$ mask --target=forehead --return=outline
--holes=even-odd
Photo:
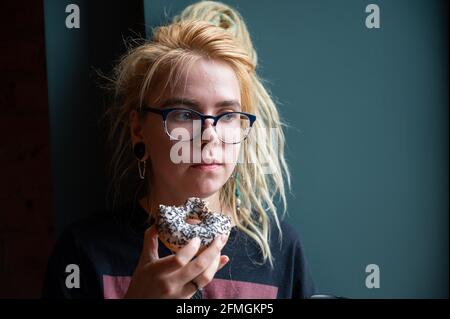
[[[202,58],[185,67],[177,73],[173,79],[166,79],[159,84],[164,84],[165,88],[160,88],[160,92],[158,101],[163,101],[169,98],[178,97],[188,98],[196,100],[203,104],[216,103],[225,100],[235,100],[240,101],[240,88],[238,79],[233,69],[227,64],[221,61]]]

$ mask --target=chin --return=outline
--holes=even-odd
[[[214,188],[200,188],[196,189],[191,192],[192,196],[195,197],[206,198],[211,196],[221,189],[216,187]]]
[[[190,191],[187,193],[192,194],[192,197],[196,197],[205,198],[210,196],[214,194],[221,189],[222,185],[219,184],[215,182],[216,183],[210,183],[206,182],[208,183],[199,183],[201,184],[196,183],[188,185],[187,187]]]

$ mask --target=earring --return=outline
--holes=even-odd
[[[141,159],[145,156],[145,144],[141,142],[137,142],[133,147],[133,152],[135,156],[138,160],[138,165],[139,175],[140,179],[145,179],[146,161]],[[142,169],[141,167],[141,162],[143,165]]]
[[[145,179],[146,162],[146,160],[142,161],[138,161],[138,165],[139,175],[140,179]],[[143,168],[141,168],[141,163],[143,163]]]
[[[133,152],[135,156],[138,160],[142,160],[142,159],[145,155],[145,144],[142,142],[137,142],[133,147]]]
[[[236,205],[237,211],[240,212],[241,201],[240,197],[240,193],[238,185],[238,178],[239,174],[237,171],[235,174],[235,187]]]

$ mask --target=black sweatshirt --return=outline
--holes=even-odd
[[[113,213],[109,212],[94,215],[88,218],[74,223],[64,231],[58,240],[48,263],[43,292],[43,298],[89,298],[93,299],[110,298],[122,298],[126,292],[143,247],[144,232],[153,222],[148,220],[148,215],[138,202],[131,202],[122,206]],[[216,273],[215,277],[203,290],[202,298],[222,298],[227,299],[250,298],[254,299],[291,298],[307,298],[317,292],[315,288],[300,240],[294,229],[285,222],[281,222],[282,228],[282,241],[280,246],[279,233],[275,224],[271,223],[270,247],[274,258],[274,268],[267,262],[261,265],[262,255],[255,241],[234,226],[231,232],[228,241],[222,251],[222,255],[227,255],[230,259],[226,265]],[[163,257],[172,253],[159,241],[159,256]],[[76,275],[80,279],[77,285]]]

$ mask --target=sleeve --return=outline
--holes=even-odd
[[[92,286],[95,281],[95,273],[86,258],[82,253],[77,242],[76,238],[71,230],[66,230],[58,240],[49,259],[44,279],[42,294],[42,298],[47,299],[68,299],[97,298],[96,294],[97,290]]]
[[[297,299],[299,298],[306,299],[317,293],[317,288],[312,277],[311,271],[304,252],[304,248],[298,236],[293,247],[293,256],[294,256],[292,260],[294,264],[293,266],[294,272],[293,280],[294,280],[292,287],[293,287],[292,296],[293,299]]]

